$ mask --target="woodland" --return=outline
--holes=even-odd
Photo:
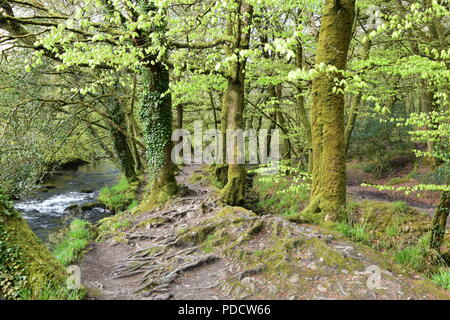
[[[450,299],[450,70],[450,4],[444,0],[0,0],[0,299],[225,299]],[[81,216],[70,219],[54,244],[37,238],[17,203],[40,192],[48,192],[57,171],[110,160],[120,173],[117,182],[99,189],[94,204],[77,207],[81,213],[99,205],[111,215],[98,221],[87,221]],[[224,148],[232,143],[224,132],[238,129],[269,132],[264,147],[271,150],[274,129],[279,131],[277,172],[267,172],[269,163],[178,163],[173,156],[175,130],[193,131],[198,122],[204,130],[213,129],[220,133]],[[381,272],[381,288],[366,285],[365,272],[374,266]],[[81,269],[81,285],[68,285],[74,279],[73,266]],[[238,158],[240,150],[233,147],[230,156]],[[192,293],[191,287],[203,288],[203,293]],[[223,276],[215,283],[214,274]],[[197,141],[196,148],[207,143]]]

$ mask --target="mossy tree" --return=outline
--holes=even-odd
[[[236,1],[234,10],[229,13],[228,30],[228,34],[233,36],[231,47],[227,50],[233,57],[232,61],[226,74],[227,82],[227,88],[224,96],[224,100],[226,115],[227,130],[231,130],[235,131],[244,129],[244,110],[245,102],[244,98],[246,57],[240,52],[249,48],[252,17],[253,13],[253,7],[243,1]],[[246,175],[246,169],[245,164],[238,163],[239,156],[244,150],[239,150],[239,144],[232,141],[225,141],[230,151],[230,159],[228,159],[227,181],[224,187],[221,191],[221,197],[224,203],[231,205],[242,205],[245,199]]]
[[[324,67],[314,78],[312,84],[311,126],[312,134],[312,156],[313,160],[311,193],[309,206],[305,210],[310,213],[322,212],[327,220],[337,221],[344,212],[346,200],[346,176],[344,130],[344,97],[342,92],[336,90],[336,79],[342,78],[342,71],[346,68],[348,50],[350,42],[354,14],[355,0],[327,0],[323,11],[319,36],[316,60],[316,65]]]
[[[134,142],[129,139],[123,132],[126,131],[127,125],[125,112],[120,100],[120,99],[112,93],[106,99],[105,107],[110,118],[115,124],[115,126],[109,126],[111,136],[116,157],[122,172],[129,181],[134,181],[137,179],[138,169],[137,159],[134,158],[130,144]],[[120,86],[113,86],[118,90]],[[117,127],[123,128],[118,131]]]

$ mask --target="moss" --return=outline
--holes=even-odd
[[[99,195],[98,200],[106,206],[110,210],[114,212],[119,212],[127,209],[132,203],[136,201],[136,196],[139,185],[139,181],[130,182],[124,177],[119,180],[117,184],[111,187],[105,187],[101,189]]]
[[[124,231],[128,229],[131,225],[129,214],[121,213],[110,217],[105,218],[100,220],[98,226],[98,235],[96,239],[98,241],[100,241],[108,239],[113,238],[119,235]]]
[[[54,283],[55,286],[62,287],[65,283],[65,268],[60,264],[46,247],[41,242],[31,230],[25,220],[20,217],[18,213],[8,208],[9,216],[0,216],[0,231],[2,237],[0,244],[5,247],[0,254],[3,258],[0,264],[0,281],[1,285],[0,294],[7,298],[18,298],[21,292],[28,291],[30,298],[37,298],[45,289],[49,283]],[[9,257],[2,255],[11,253],[15,253]],[[0,205],[4,210],[4,206]]]
[[[245,203],[246,175],[245,165],[235,164],[228,165],[228,170],[227,183],[224,187],[220,192],[220,197],[223,203],[229,205],[240,206]]]
[[[169,219],[159,218],[150,218],[141,222],[136,226],[139,228],[147,228],[148,226],[152,227],[157,226],[159,226],[166,223],[170,221]]]
[[[307,245],[310,245],[314,247],[317,258],[322,259],[322,264],[326,266],[337,268],[340,270],[344,269],[349,271],[362,270],[364,267],[362,263],[350,257],[345,257],[340,253],[330,249],[328,245],[321,239],[313,238],[314,239],[308,240]]]

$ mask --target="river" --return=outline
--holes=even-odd
[[[100,207],[96,207],[86,211],[80,211],[75,214],[71,210],[64,210],[71,205],[80,205],[95,202],[101,188],[105,186],[110,186],[116,183],[119,178],[120,172],[114,164],[108,161],[99,161],[94,163],[83,165],[74,170],[66,170],[56,171],[52,178],[44,184],[51,187],[44,190],[38,191],[32,194],[27,198],[15,202],[15,207],[18,211],[22,212],[24,217],[28,222],[30,227],[41,240],[47,241],[50,234],[56,232],[69,225],[74,218],[78,218],[94,222],[110,215],[109,211]]]

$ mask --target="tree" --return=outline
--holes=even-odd
[[[312,133],[312,156],[313,160],[312,185],[309,205],[305,212],[321,212],[326,220],[337,221],[345,210],[346,196],[346,175],[344,129],[344,97],[342,91],[338,90],[336,80],[342,78],[342,72],[346,67],[348,50],[351,38],[355,2],[351,0],[326,0],[323,12],[320,29],[316,60],[317,67],[322,68],[315,76],[312,83],[311,129]]]

